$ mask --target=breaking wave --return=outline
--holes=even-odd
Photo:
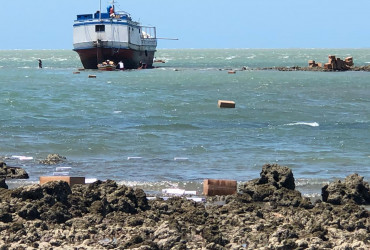
[[[294,123],[284,124],[287,126],[295,126],[299,125],[304,126],[319,127],[319,123],[315,122],[310,123],[306,122],[298,122]]]

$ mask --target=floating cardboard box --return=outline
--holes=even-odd
[[[218,102],[218,107],[221,108],[235,108],[235,103],[234,101],[220,100]]]
[[[233,180],[223,180],[209,179],[205,179],[203,185],[203,194],[207,196],[224,195],[229,195],[236,194],[237,190],[237,181]]]
[[[68,183],[72,188],[73,185],[80,184],[85,184],[85,177],[80,177],[62,176],[42,176],[38,179],[40,179],[40,185],[44,184],[48,182],[55,181],[64,181]]]

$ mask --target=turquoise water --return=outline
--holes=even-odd
[[[159,190],[165,187],[177,186],[200,190],[203,178],[235,179],[239,181],[246,181],[258,177],[262,166],[266,163],[277,163],[292,168],[298,187],[307,194],[316,193],[323,184],[356,172],[369,180],[370,174],[370,72],[285,72],[250,70],[259,67],[290,66],[306,66],[309,59],[325,62],[330,53],[342,58],[352,55],[357,66],[370,64],[370,49],[300,49],[284,50],[225,49],[221,50],[159,50],[156,55],[157,59],[166,59],[166,64],[157,64],[157,69],[114,72],[83,71],[79,74],[72,73],[82,67],[77,54],[70,50],[21,51],[0,51],[0,158],[11,166],[22,166],[30,175],[30,181],[8,181],[11,185],[37,182],[39,176],[53,174],[56,166],[44,166],[38,162],[51,153],[57,153],[68,158],[62,166],[71,167],[71,174],[89,178],[112,179],[125,184],[143,187],[147,190]],[[219,99],[236,101],[236,109],[219,109],[216,104]],[[227,69],[240,69],[244,66],[249,70],[228,74]],[[43,60],[44,69],[38,69],[38,57]],[[14,156],[28,156],[33,160],[20,160]],[[97,75],[97,79],[87,78],[91,74]]]

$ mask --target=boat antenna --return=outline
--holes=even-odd
[[[99,21],[101,21],[101,15],[102,7],[101,0],[100,0],[100,4],[99,17]]]

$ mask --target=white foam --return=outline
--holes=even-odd
[[[198,193],[195,191],[187,191],[183,189],[173,188],[169,188],[171,189],[162,189],[162,193],[172,195],[195,195]]]
[[[171,189],[162,189],[162,193],[166,194],[177,195],[185,195],[185,190],[183,189],[179,189],[171,188],[173,189],[169,188]]]
[[[86,184],[90,184],[96,182],[97,180],[97,178],[86,178],[85,181]]]
[[[176,157],[175,156],[174,161],[188,161],[189,159],[190,158],[182,157]]]
[[[122,111],[115,111],[112,113],[117,114],[122,113]]]
[[[55,172],[54,171],[53,176],[69,176],[69,172]]]
[[[236,56],[232,56],[225,58],[225,60],[231,60],[236,58]]]
[[[191,200],[197,202],[206,202],[206,199],[205,198],[197,197],[186,197],[187,200]],[[166,201],[167,200],[173,197],[159,197],[162,199]],[[157,197],[147,197],[148,200],[153,200],[157,199]]]
[[[22,161],[29,160],[33,160],[33,157],[22,156],[18,156],[14,155],[13,157],[12,155],[12,158],[21,160]]]
[[[141,157],[127,157],[127,160],[140,160],[143,158]]]
[[[304,126],[319,127],[319,123],[315,122],[310,123],[306,122],[298,122],[294,123],[284,124],[287,126],[295,126],[300,125]]]
[[[68,171],[72,169],[72,167],[56,167],[56,171],[59,172],[64,172]]]

